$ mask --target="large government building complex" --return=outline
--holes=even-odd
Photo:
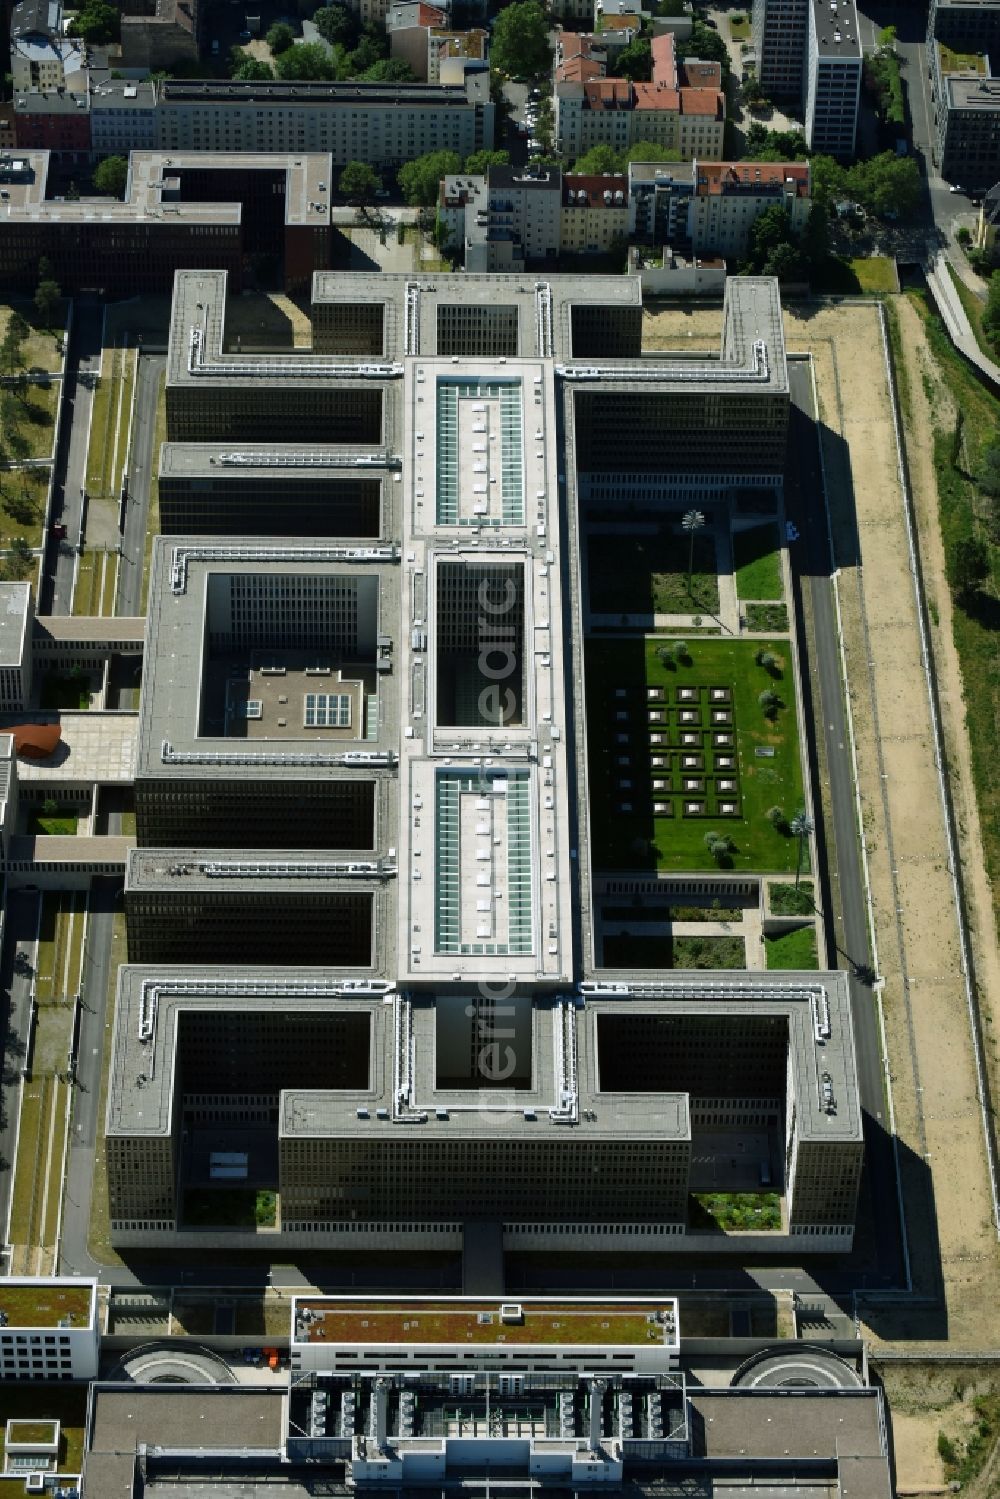
[[[847,978],[838,972],[663,972],[624,965],[602,935],[617,907],[642,908],[652,877],[638,869],[610,878],[590,829],[596,797],[585,724],[587,697],[620,690],[592,677],[583,653],[587,611],[580,515],[624,515],[636,500],[721,507],[781,488],[790,400],[777,283],[737,277],[727,287],[721,350],[711,356],[643,358],[640,287],[632,278],[313,276],[312,352],[242,353],[225,339],[226,272],[178,272],[167,361],[167,440],[159,460],[163,531],[153,554],[135,782],[138,846],[129,858],[125,890],[130,962],[120,970],[105,1128],[113,1237],[119,1246],[204,1242],[184,1218],[184,1193],[229,1172],[279,1193],[278,1243],[456,1248],[471,1222],[493,1224],[504,1245],[528,1248],[726,1248],[689,1225],[693,1172],[710,1159],[724,1191],[771,1184],[781,1197],[781,1226],[767,1246],[842,1251],[852,1242],[863,1145]],[[712,697],[713,745],[734,761],[731,705],[723,686]],[[736,769],[720,781],[719,815],[737,808]],[[641,716],[662,717],[652,689]]]

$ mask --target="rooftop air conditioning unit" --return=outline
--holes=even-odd
[[[518,1324],[523,1323],[524,1319],[523,1306],[519,1303],[505,1303],[500,1305],[500,1318],[502,1323],[511,1324]]]

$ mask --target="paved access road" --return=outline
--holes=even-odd
[[[142,579],[146,531],[148,522],[150,487],[159,458],[153,449],[158,393],[165,365],[164,356],[150,356],[140,352],[135,389],[135,401],[129,467],[126,477],[127,499],[116,613],[125,616],[141,614]]]
[[[0,1236],[6,1230],[12,1184],[20,1088],[20,1073],[27,1046],[30,1015],[32,968],[14,963],[19,949],[33,956],[38,928],[39,896],[33,892],[14,891],[8,894],[4,919],[4,939],[0,970],[0,1037],[2,1041],[2,1067],[0,1071]]]
[[[67,540],[61,543],[46,537],[46,553],[39,613],[67,614],[71,612],[76,546],[81,537],[86,473],[86,460],[94,393],[101,368],[103,308],[100,304],[77,300],[74,305],[73,327],[67,354],[60,439],[55,458],[52,519],[67,525]]]

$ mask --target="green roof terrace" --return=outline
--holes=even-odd
[[[16,1328],[86,1327],[91,1322],[94,1293],[91,1284],[62,1284],[39,1279],[35,1281],[0,1280],[0,1325]]]
[[[321,1298],[295,1300],[295,1342],[344,1346],[369,1345],[469,1346],[502,1344],[528,1346],[676,1346],[679,1338],[676,1301],[640,1301],[624,1302],[528,1300],[517,1303],[481,1300],[433,1300],[411,1299],[378,1301]]]

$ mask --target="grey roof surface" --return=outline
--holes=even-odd
[[[666,980],[641,980],[622,976],[617,998],[600,998],[601,984],[583,985],[587,995],[586,1021],[596,1034],[597,1015],[620,1013],[625,1002],[629,1013],[731,1015],[735,1020],[748,1013],[785,1016],[789,1029],[789,1054],[796,1105],[797,1126],[802,1140],[861,1141],[862,1119],[857,1084],[855,1041],[847,974],[841,970],[825,972],[763,971],[739,971],[713,983],[693,974]],[[829,1036],[818,1041],[814,1007],[824,1003],[829,1006]],[[831,1113],[824,1107],[823,1076],[828,1075],[836,1108]],[[619,976],[608,973],[609,982]]]
[[[313,850],[285,852],[272,849],[256,850],[243,848],[203,850],[138,848],[131,846],[127,863],[126,892],[171,891],[244,892],[268,890],[285,894],[298,891],[307,894],[350,891],[367,892],[374,890],[378,877],[373,866],[377,858],[371,850],[326,852]],[[354,876],[337,872],[352,864],[358,869],[371,867],[371,874]]]
[[[145,616],[93,616],[48,615],[35,617],[33,633],[35,643],[71,644],[89,645],[119,642],[142,643],[145,632]]]
[[[16,38],[36,34],[58,38],[61,13],[61,7],[58,0],[20,0],[14,7],[11,14],[11,37]]]
[[[854,1457],[879,1459],[888,1478],[879,1419],[879,1392],[875,1388],[820,1393],[790,1389],[768,1393],[740,1390],[709,1391],[690,1384],[688,1391],[693,1411],[703,1424],[703,1455],[715,1459],[749,1456],[754,1460],[781,1458]]]
[[[948,110],[960,110],[986,115],[1000,113],[1000,77],[981,77],[977,75],[947,74],[944,78]]]
[[[315,760],[316,744],[305,738],[276,741],[275,754],[313,756],[315,763],[225,763],[220,771],[204,762],[166,764],[163,747],[166,742],[182,753],[234,755],[242,749],[261,751],[261,745],[247,746],[245,741],[197,734],[205,643],[205,596],[208,574],[300,574],[314,572],[329,576],[377,576],[379,591],[379,631],[393,636],[398,618],[398,568],[391,562],[358,562],[332,559],[354,551],[372,551],[377,545],[275,538],[242,544],[226,538],[176,538],[159,536],[154,544],[151,566],[146,641],[136,757],[136,777],[224,775],[228,778],[266,777],[307,780],[331,774]],[[343,748],[372,752],[395,745],[398,719],[398,688],[393,671],[383,674],[379,683],[380,739],[343,741]],[[171,571],[179,558],[186,574],[183,590],[173,589]],[[361,772],[347,767],[336,770],[338,776],[373,776],[370,767]]]
[[[815,33],[818,56],[825,60],[860,61],[862,52],[855,0],[811,0],[813,8],[811,29]]]
[[[0,584],[0,666],[15,667],[21,666],[28,637],[28,625],[32,600],[31,586],[28,582],[20,583],[7,582]]]
[[[319,104],[340,104],[367,107],[373,105],[418,105],[436,110],[456,106],[468,107],[468,98],[465,85],[414,83],[385,84],[374,82],[244,82],[201,80],[165,80],[158,85],[159,96],[165,104],[205,102],[215,106],[230,104],[235,107],[259,104],[307,107],[312,108]]]
[[[159,478],[207,478],[240,482],[247,477],[277,479],[283,484],[315,479],[317,475],[331,479],[364,477],[366,472],[381,476],[389,456],[383,447],[310,444],[306,447],[300,443],[166,442],[160,447]],[[350,459],[364,460],[360,465],[347,466]],[[334,466],[332,460],[345,460],[344,468]],[[316,458],[314,466],[302,460],[309,457]]]

